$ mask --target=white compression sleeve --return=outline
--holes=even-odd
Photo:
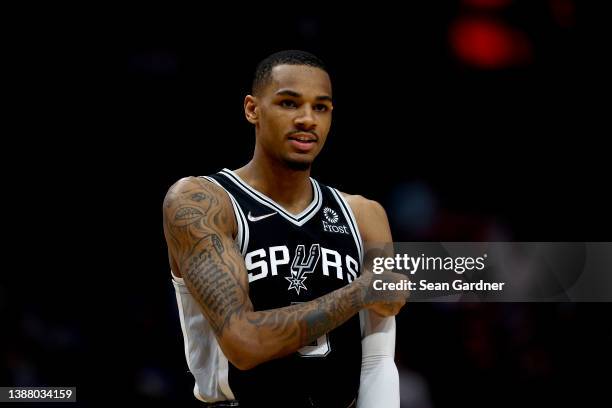
[[[365,310],[359,313],[363,323],[362,360],[360,384],[357,408],[399,408],[400,404],[399,393],[399,376],[394,360],[396,329],[395,317],[383,318]]]

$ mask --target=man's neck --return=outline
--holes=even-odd
[[[282,163],[274,163],[253,158],[247,165],[235,171],[239,177],[253,188],[269,197],[291,213],[298,214],[302,211],[312,202],[313,194],[309,178],[310,174],[310,169],[304,170],[295,170]]]

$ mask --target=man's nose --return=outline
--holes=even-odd
[[[312,129],[316,127],[316,123],[312,108],[309,104],[304,104],[302,108],[299,112],[294,121],[296,126],[305,129]]]

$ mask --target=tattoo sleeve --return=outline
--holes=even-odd
[[[256,348],[259,354],[258,363],[291,353],[340,325],[363,308],[367,285],[363,280],[358,279],[347,286],[310,302],[278,309],[254,312],[248,293],[248,276],[244,261],[233,239],[234,221],[231,204],[226,194],[218,187],[202,179],[191,178],[181,180],[170,189],[164,202],[164,231],[170,255],[193,296],[198,302],[217,336],[224,351],[234,349]]]

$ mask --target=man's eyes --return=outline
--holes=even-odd
[[[280,106],[284,108],[289,108],[293,109],[298,107],[297,103],[295,101],[287,99],[288,100],[283,100],[280,102]],[[324,104],[318,104],[313,107],[313,110],[320,112],[325,112],[329,110],[328,106]]]
[[[297,105],[294,101],[290,100],[282,100],[280,103],[281,106],[287,108],[293,108],[297,107]]]

